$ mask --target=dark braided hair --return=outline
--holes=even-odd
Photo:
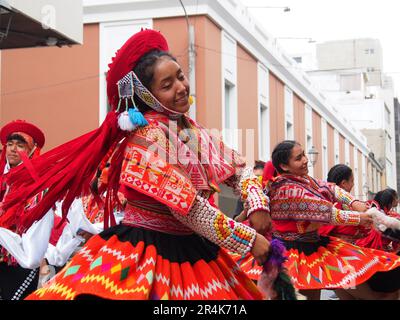
[[[152,83],[154,79],[154,69],[156,64],[159,59],[163,57],[167,57],[172,60],[176,62],[176,58],[168,52],[157,50],[152,50],[146,54],[141,57],[138,62],[133,71],[142,83],[149,91]],[[152,109],[148,106],[138,97],[135,94],[134,99],[135,103],[139,110],[144,113]]]
[[[299,145],[301,144],[296,141],[292,140],[285,140],[278,144],[274,149],[272,153],[272,161],[273,165],[279,173],[284,173],[285,171],[279,165],[283,164],[287,165],[289,161],[291,155],[292,149],[297,145],[301,146]]]
[[[387,188],[381,191],[380,191],[375,195],[374,199],[379,205],[381,209],[384,209],[389,210],[392,208],[392,204],[394,200],[399,197],[396,190],[389,188]]]
[[[338,185],[344,180],[348,181],[351,177],[353,173],[352,169],[348,166],[343,164],[338,164],[334,166],[333,166],[328,173],[327,180],[329,182],[334,183]]]

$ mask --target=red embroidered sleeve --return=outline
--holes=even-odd
[[[225,181],[226,184],[234,189],[234,192],[240,196],[243,203],[244,203],[244,207],[247,212],[247,218],[256,211],[264,211],[268,214],[270,212],[269,207],[269,200],[262,190],[262,185],[258,178],[254,175],[253,170],[250,166],[245,168],[237,168],[235,175]]]
[[[356,226],[360,224],[360,214],[357,212],[351,211],[341,210],[333,206],[332,208],[331,223],[334,225],[343,225]]]
[[[188,215],[184,216],[178,214],[172,210],[172,213],[179,221],[187,226],[197,233],[203,236],[212,242],[228,250],[244,255],[250,251],[253,245],[256,235],[256,231],[253,229],[241,223],[236,222],[225,215],[219,210],[210,205],[209,201],[198,195]]]
[[[352,196],[352,195],[336,185],[333,184],[332,186],[334,193],[334,194],[336,201],[342,204],[346,205],[350,207],[353,202],[357,200]]]

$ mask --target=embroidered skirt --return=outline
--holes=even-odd
[[[39,280],[39,268],[33,269],[25,269],[18,265],[9,265],[3,262],[0,265],[0,300],[21,300],[37,289]]]
[[[249,278],[254,281],[258,281],[259,278],[262,272],[262,266],[258,265],[258,264],[252,255],[249,253],[244,256],[234,252],[227,251],[227,252],[234,261],[239,265],[241,270],[246,273]]]
[[[65,267],[65,268],[44,286],[29,296],[28,299],[40,299],[44,300],[61,299],[97,298],[126,300],[131,299],[169,299],[173,300],[192,299],[262,299],[261,294],[255,285],[237,266],[227,253],[217,246],[197,235],[173,235],[151,230],[123,225],[119,225],[109,229],[90,239],[87,243]]]
[[[383,251],[366,248],[361,248],[333,237],[316,236],[315,240],[303,241],[292,239],[286,239],[273,235],[282,241],[286,247],[288,260],[285,264],[286,269],[291,277],[293,285],[299,290],[316,289],[350,288],[365,282],[377,273],[381,274],[393,270],[391,273],[396,273],[400,272],[400,257]],[[253,280],[257,280],[262,270],[250,255],[243,257],[230,253],[231,257],[238,263],[243,271]]]

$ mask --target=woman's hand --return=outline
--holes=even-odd
[[[94,235],[86,231],[82,230],[78,230],[77,235],[83,238],[85,242],[86,242]]]
[[[247,218],[247,214],[245,210],[243,210],[240,214],[235,217],[234,220],[237,222],[242,222],[246,220]]]
[[[364,212],[360,213],[360,225],[366,227],[366,228],[370,228],[372,226],[373,222],[372,214],[370,213],[369,213]]]
[[[367,204],[364,202],[356,200],[351,204],[352,210],[360,212],[364,212],[368,210],[369,209]]]
[[[263,236],[261,234],[257,233],[251,252],[258,264],[261,265],[266,261],[268,254],[270,246],[270,244],[268,240]]]
[[[270,231],[271,227],[271,218],[269,213],[265,211],[256,211],[251,214],[249,218],[250,226],[255,229],[258,233],[263,234],[265,234]]]

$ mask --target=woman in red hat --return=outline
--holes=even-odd
[[[261,264],[266,260],[270,243],[254,229],[232,220],[210,204],[208,199],[218,190],[218,184],[226,183],[240,193],[253,226],[261,231],[270,225],[267,199],[263,194],[259,180],[252,173],[252,168],[246,169],[244,161],[218,139],[213,138],[199,125],[185,114],[190,108],[189,84],[180,66],[168,52],[167,42],[160,33],[152,30],[143,30],[130,38],[117,53],[111,64],[107,77],[107,91],[110,104],[113,108],[100,128],[50,151],[32,163],[40,177],[38,181],[21,179],[26,170],[22,168],[13,175],[12,181],[18,188],[5,200],[4,209],[17,208],[21,200],[48,188],[48,193],[38,205],[25,213],[18,222],[24,229],[41,217],[57,200],[63,199],[64,216],[75,197],[88,194],[90,183],[100,165],[101,170],[109,160],[108,181],[99,192],[107,191],[104,214],[105,231],[91,238],[69,264],[46,285],[31,295],[28,299],[77,299],[88,298],[123,299],[261,299],[262,295],[253,283],[236,265],[221,247],[244,254],[250,251]],[[119,201],[118,191],[122,192],[127,200],[122,223],[116,227],[112,210]],[[0,218],[0,223],[6,226],[16,221],[6,213]]]
[[[51,217],[48,215],[22,236],[20,231],[14,224],[8,231],[0,227],[0,298],[6,300],[19,300],[24,298],[38,287],[39,273],[39,264],[46,250],[48,237],[52,224]],[[5,125],[0,132],[0,139],[3,146],[0,161],[1,183],[0,201],[9,190],[10,185],[7,181],[7,177],[23,162],[27,163],[38,156],[45,142],[45,138],[43,133],[39,128],[32,124],[23,120],[15,120]],[[32,245],[36,247],[35,250],[31,250]]]

